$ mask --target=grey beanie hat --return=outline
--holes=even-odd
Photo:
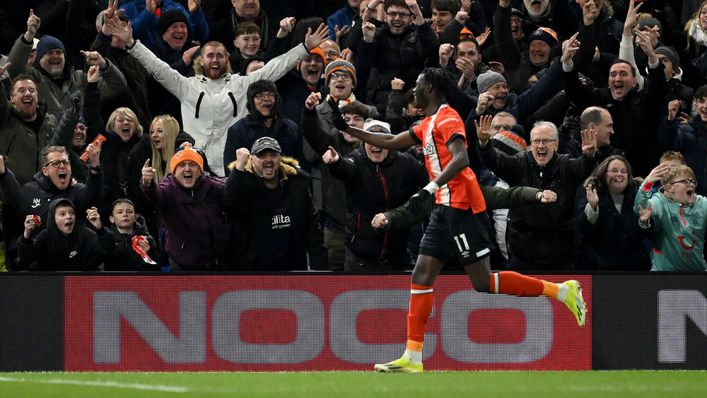
[[[507,83],[506,79],[501,74],[491,70],[488,70],[480,75],[477,79],[478,94],[481,94],[487,91],[490,87],[496,83],[501,82]]]

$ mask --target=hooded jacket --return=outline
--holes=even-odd
[[[13,175],[9,172],[0,177],[0,187],[5,195],[4,218],[3,222],[6,241],[9,245],[8,250],[14,249],[16,238],[22,234],[23,222],[26,215],[38,215],[41,219],[45,226],[50,203],[56,198],[65,198],[71,200],[76,210],[77,219],[81,220],[89,207],[99,205],[103,196],[103,176],[102,171],[95,175],[90,173],[86,185],[79,183],[69,185],[67,189],[61,191],[40,171],[35,174],[32,181],[20,187]],[[34,234],[40,231],[36,230]]]
[[[261,177],[256,174],[249,160],[243,172],[233,168],[226,184],[225,204],[241,228],[239,239],[234,239],[234,244],[230,245],[232,252],[229,257],[240,260],[239,269],[263,271],[287,271],[308,269],[307,254],[312,269],[326,269],[327,252],[323,245],[323,235],[319,223],[319,216],[313,205],[307,179],[303,175],[295,159],[283,158],[280,163],[278,188],[274,189],[266,187]]]
[[[222,176],[224,170],[223,151],[226,141],[228,128],[247,114],[246,106],[247,102],[246,92],[249,85],[257,80],[264,79],[275,81],[286,73],[308,54],[304,45],[298,45],[286,53],[271,60],[261,69],[247,76],[228,73],[214,80],[202,75],[185,78],[158,58],[137,40],[129,53],[139,60],[148,72],[171,93],[181,100],[181,108],[184,131],[193,136],[197,147],[204,151],[213,171],[218,175]]]
[[[27,239],[22,236],[18,239],[19,269],[28,269],[35,271],[96,271],[102,264],[104,259],[111,251],[114,244],[113,237],[108,229],[104,227],[97,231],[81,225],[77,218],[78,214],[75,215],[73,230],[69,235],[65,235],[59,231],[55,221],[55,213],[58,205],[64,206],[69,205],[76,210],[71,201],[66,199],[58,199],[51,202],[46,217],[46,228],[38,234],[35,240]]]

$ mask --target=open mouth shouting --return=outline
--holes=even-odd
[[[123,141],[125,142],[129,141],[133,134],[134,130],[131,125],[132,124],[125,124],[118,130],[118,134]]]

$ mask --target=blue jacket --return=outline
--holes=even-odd
[[[329,35],[331,40],[336,40],[335,27],[336,25],[340,30],[345,26],[351,27],[353,21],[358,14],[349,6],[347,5],[342,8],[336,11],[330,15],[327,19],[327,23],[329,30]]]
[[[133,2],[121,5],[120,8],[124,10],[126,16],[130,18],[135,38],[140,40],[149,48],[154,50],[156,46],[162,39],[158,27],[158,22],[159,18],[155,15],[147,11],[145,7],[145,0],[134,0]],[[193,15],[179,3],[173,0],[162,0],[160,8],[162,14],[176,9],[182,11],[189,21],[188,26],[189,36],[194,40],[205,42],[209,37],[209,31],[207,23],[203,13],[200,8]]]

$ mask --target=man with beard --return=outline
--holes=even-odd
[[[219,178],[215,178],[204,172],[204,161],[201,155],[190,146],[186,146],[173,155],[169,163],[171,173],[156,184],[156,171],[151,165],[151,159],[147,160],[142,169],[142,175],[140,183],[142,191],[159,214],[160,221],[166,232],[165,245],[164,249],[168,257],[170,272],[220,270],[224,267],[224,253],[229,240],[229,226],[225,217],[224,198],[224,182]]]
[[[302,44],[295,47],[286,53],[271,60],[261,69],[247,76],[233,75],[229,72],[228,52],[221,42],[211,41],[203,45],[197,75],[189,78],[182,76],[167,64],[160,60],[141,43],[133,39],[131,27],[121,25],[116,16],[111,19],[112,33],[125,43],[129,53],[139,60],[149,73],[174,95],[180,98],[184,130],[195,139],[196,147],[202,149],[206,155],[213,172],[220,176],[224,176],[223,150],[228,128],[247,114],[247,87],[253,82],[262,79],[274,81],[281,77],[328,37],[328,30],[323,23],[313,32],[309,29]]]
[[[270,80],[260,80],[249,85],[247,94],[249,114],[229,128],[223,154],[225,168],[223,173],[228,174],[228,166],[235,158],[237,149],[251,147],[256,140],[266,135],[276,140],[282,149],[283,155],[300,159],[302,151],[302,142],[298,125],[282,114],[280,107],[281,100],[276,87]]]
[[[238,258],[238,269],[243,270],[270,271],[283,271],[317,269],[326,269],[326,250],[323,245],[323,240],[318,214],[312,203],[307,179],[303,177],[296,163],[290,158],[283,158],[280,146],[276,140],[270,137],[261,137],[249,148],[239,148],[236,155],[236,161],[226,184],[226,191],[224,202],[236,220],[245,232],[238,244],[231,245],[232,258]]]
[[[508,247],[511,267],[526,270],[542,270],[565,271],[573,269],[572,260],[574,253],[574,199],[577,188],[593,169],[597,147],[596,131],[582,130],[582,157],[572,159],[567,155],[557,155],[559,135],[554,123],[548,122],[537,122],[530,133],[530,151],[520,152],[513,156],[495,150],[493,145],[488,145],[494,133],[491,127],[491,116],[482,116],[476,124],[480,152],[485,163],[496,175],[504,180],[511,186],[527,186],[554,191],[557,195],[557,201],[551,204],[542,206],[537,205],[525,206],[511,210],[507,227]]]
[[[46,217],[49,205],[56,198],[68,198],[75,204],[78,214],[84,214],[85,210],[100,203],[103,196],[103,175],[100,165],[100,145],[96,146],[90,144],[87,148],[89,155],[88,161],[90,169],[89,176],[86,184],[72,182],[72,169],[66,149],[60,146],[53,146],[45,147],[41,153],[42,169],[33,176],[32,181],[20,186],[7,164],[5,156],[0,157],[0,187],[5,196],[5,203],[3,209],[4,218],[3,222],[6,248],[10,262],[14,261],[15,242],[22,232],[22,225],[27,215],[36,216],[35,223],[47,226]],[[36,227],[33,232],[33,237],[40,231],[42,227]]]
[[[27,31],[17,39],[9,55],[9,62],[13,65],[7,70],[13,78],[23,74],[29,74],[37,84],[36,89],[42,100],[46,102],[47,112],[58,118],[64,110],[72,109],[70,94],[77,91],[84,92],[87,84],[86,73],[82,70],[76,70],[65,62],[65,45],[57,38],[46,35],[42,37],[37,45],[35,63],[30,68],[24,62],[32,51],[33,40],[40,25],[40,19],[30,11],[30,15],[27,22]],[[118,95],[126,87],[126,81],[120,70],[102,57],[98,52],[88,51],[82,51],[87,66],[99,65],[102,78],[98,84],[102,98],[111,98]]]
[[[475,94],[477,90],[476,83],[477,77],[490,69],[487,65],[482,62],[482,55],[477,41],[472,37],[463,37],[455,47],[448,43],[440,45],[439,56],[439,62],[441,67],[449,69],[459,77],[458,84],[459,88],[469,94]],[[454,55],[453,66],[450,57]]]

